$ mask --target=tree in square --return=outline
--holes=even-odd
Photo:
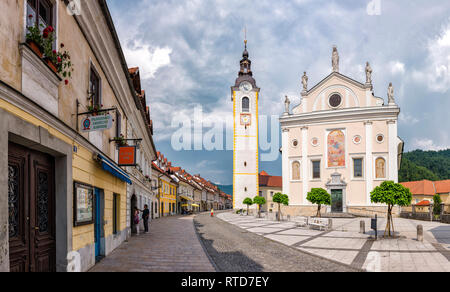
[[[320,212],[322,205],[331,205],[331,196],[325,189],[321,188],[312,188],[310,192],[307,195],[307,200],[313,204],[317,204],[318,206],[317,212],[316,216],[320,218],[321,216],[321,212]]]
[[[247,217],[249,214],[249,207],[254,204],[252,199],[248,197],[244,199],[243,204],[247,205]]]
[[[253,201],[257,206],[258,204],[258,217],[261,218],[261,206],[265,204],[266,204],[266,199],[264,197],[260,196],[256,196],[253,200]]]
[[[288,206],[289,204],[289,199],[288,195],[284,194],[277,192],[279,193],[274,194],[273,198],[273,202],[277,203],[278,205],[278,209],[277,220],[280,221],[281,209],[281,204]]]

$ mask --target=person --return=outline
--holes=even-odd
[[[139,212],[138,208],[135,207],[134,210],[133,222],[136,229],[136,233],[139,234]]]
[[[148,233],[149,231],[148,224],[149,216],[150,212],[149,211],[147,203],[145,206],[144,204],[144,208],[142,216],[144,227],[144,231],[145,229],[144,233]]]
[[[212,207],[211,212],[211,217],[214,217],[214,209]]]

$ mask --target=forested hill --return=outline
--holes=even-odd
[[[450,149],[439,151],[427,151],[417,150],[403,154],[401,168],[399,172],[399,180],[400,182],[424,180],[425,179],[434,181],[441,180],[450,179]]]

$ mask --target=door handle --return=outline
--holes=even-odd
[[[39,227],[34,227],[34,228],[37,232],[39,229]]]

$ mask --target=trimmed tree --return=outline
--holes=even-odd
[[[331,196],[325,189],[321,188],[312,188],[310,192],[307,194],[307,198],[306,199],[313,204],[317,204],[318,206],[317,212],[316,216],[320,218],[321,216],[321,212],[320,212],[322,204],[323,205],[331,205]]]
[[[441,212],[441,205],[442,201],[439,194],[435,194],[433,197],[433,204],[434,204],[433,208],[433,212],[435,216],[440,216]]]
[[[247,205],[247,217],[249,214],[249,208],[252,204],[253,206],[253,202],[251,198],[248,197],[244,199],[243,204]]]
[[[281,208],[281,204],[288,206],[289,204],[289,197],[285,194],[279,193],[275,193],[273,197],[273,202],[277,203],[278,205],[278,209],[277,220],[280,221]]]
[[[261,206],[265,204],[266,204],[266,199],[264,197],[260,196],[256,196],[253,200],[253,201],[257,206],[258,204],[258,217],[261,218]]]
[[[393,221],[392,216],[392,210],[395,205],[402,206],[407,206],[411,205],[412,195],[409,189],[400,184],[396,183],[392,181],[385,181],[379,186],[374,189],[371,193],[371,201],[374,203],[383,203],[388,205],[387,220],[386,229],[384,235],[385,237],[387,231],[389,238],[391,235],[391,226],[394,233],[395,233]]]

